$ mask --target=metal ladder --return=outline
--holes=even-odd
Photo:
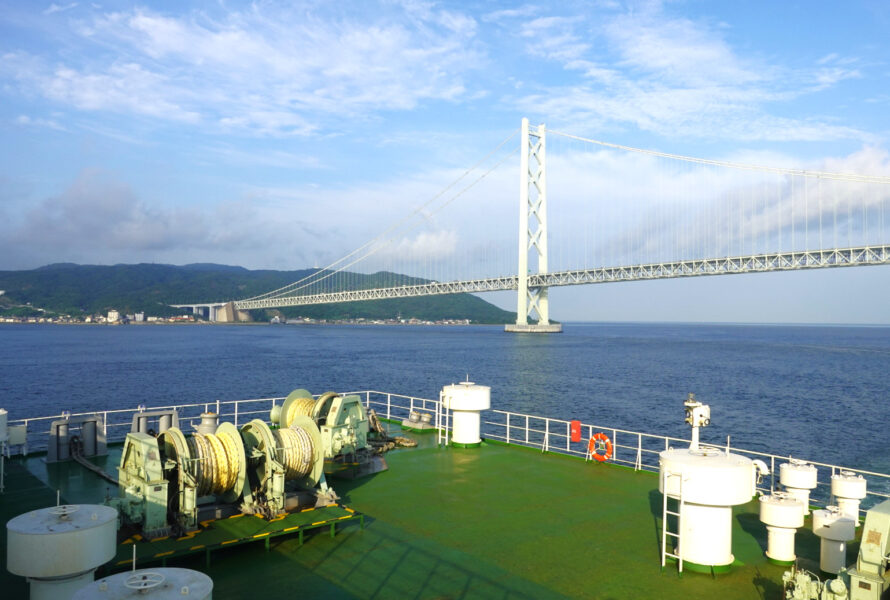
[[[683,485],[684,479],[681,473],[676,473],[665,471],[662,477],[663,501],[661,556],[661,566],[663,571],[666,564],[666,560],[668,557],[676,559],[678,562],[679,573],[683,573],[683,561],[680,550],[682,526],[682,518],[681,514],[684,506],[683,495]],[[669,478],[679,478],[679,494],[675,495],[667,493]],[[675,516],[677,519],[677,531],[668,531],[668,516]],[[670,497],[678,501],[677,511],[672,511],[668,509],[668,501]],[[674,546],[674,553],[668,552],[667,547],[667,539],[669,536],[675,539]]]
[[[435,420],[435,424],[437,431],[437,445],[441,446],[442,445],[447,446],[449,437],[448,427],[450,426],[450,410],[445,408],[442,394],[441,391],[439,401],[436,405]]]

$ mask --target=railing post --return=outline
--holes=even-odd
[[[237,429],[238,425],[238,421],[239,407],[240,402],[236,401],[234,409],[234,425]],[[274,400],[273,403],[274,405]]]
[[[107,411],[103,411],[103,432],[102,430],[103,435],[106,439],[106,443],[107,441],[107,421],[108,417],[107,415]]]
[[[617,439],[617,430],[613,428],[612,444],[613,442],[613,451],[612,460],[617,461],[618,442]]]
[[[635,467],[635,471],[638,470],[642,470],[642,434],[638,433],[638,442],[637,455]]]
[[[529,419],[528,415],[525,415],[525,443],[528,444],[529,442]]]
[[[391,419],[391,394],[387,392],[387,419]]]
[[[220,413],[220,401],[221,400],[217,399],[216,404],[216,413],[219,417]]]
[[[542,453],[546,452],[549,448],[549,418],[545,418],[545,434],[544,439],[542,445]]]
[[[410,412],[414,412],[414,397],[411,397],[409,400],[409,415],[410,413]]]
[[[506,443],[509,444],[510,442],[510,417],[511,413],[507,412],[509,413],[506,413]]]
[[[566,451],[570,453],[570,423],[566,422]]]
[[[434,416],[436,432],[437,440],[437,447],[441,446],[441,402],[435,404],[434,407],[435,411]],[[440,401],[441,399],[441,391],[440,393]]]
[[[366,409],[370,409],[370,391],[366,391],[365,396],[366,394]]]

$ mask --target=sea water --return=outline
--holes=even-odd
[[[437,399],[441,386],[468,379],[492,388],[492,408],[688,438],[682,405],[689,391],[711,406],[712,425],[701,432],[703,441],[722,445],[730,435],[732,446],[890,473],[890,416],[887,411],[890,369],[890,329],[880,327],[665,324],[565,324],[562,335],[508,334],[500,327],[472,326],[226,325],[163,326],[159,325],[102,326],[0,325],[0,408],[7,408],[10,419],[73,412],[281,396],[300,386],[315,393],[369,389]]]

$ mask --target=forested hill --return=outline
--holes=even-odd
[[[8,314],[30,310],[28,306],[67,315],[103,314],[111,308],[126,313],[143,312],[147,315],[168,316],[179,312],[168,305],[245,298],[279,288],[313,273],[314,269],[291,271],[257,270],[214,264],[193,264],[182,266],[150,264],[100,266],[63,263],[25,271],[0,271],[0,310]],[[470,294],[452,295],[294,307],[274,311],[288,317],[302,316],[319,319],[336,319],[357,318],[384,319],[397,317],[434,320],[445,319],[468,319],[477,323],[505,323],[514,321],[516,316]],[[382,272],[369,275],[339,274],[334,277],[349,277],[365,288],[418,283],[424,280]],[[264,319],[269,314],[254,310],[254,318]]]

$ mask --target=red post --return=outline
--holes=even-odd
[[[581,442],[581,422],[578,420],[573,420],[570,422],[571,442]]]

